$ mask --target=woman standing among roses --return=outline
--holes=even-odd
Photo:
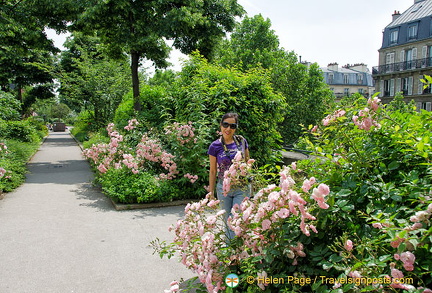
[[[223,186],[224,174],[230,167],[234,158],[240,150],[244,161],[249,160],[249,152],[247,140],[241,136],[236,136],[235,133],[238,127],[238,114],[234,113],[227,113],[222,117],[220,125],[222,136],[218,139],[212,142],[208,150],[208,153],[210,161],[209,184],[209,199],[214,199],[214,191],[216,188],[217,198],[220,202],[221,207],[225,212],[224,218],[226,223],[228,218],[232,215],[231,210],[236,204],[240,205],[244,198],[249,196],[248,189],[243,186],[231,186],[230,191],[225,195],[223,191]],[[227,237],[230,239],[234,238],[234,232],[227,228]]]

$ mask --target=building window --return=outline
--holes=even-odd
[[[405,53],[405,62],[406,66],[405,69],[414,69],[416,66],[416,61],[415,61],[417,53],[417,49],[415,48],[404,51],[406,52]]]
[[[358,90],[358,94],[359,93],[363,95],[364,93],[364,89],[363,88],[359,88]]]
[[[403,93],[403,95],[412,95],[413,93],[413,78],[411,75],[410,77],[402,78],[401,79],[401,90]]]
[[[363,85],[363,74],[357,74],[357,84],[361,85],[362,83]]]
[[[420,108],[421,109],[428,111],[432,111],[432,103],[430,102],[422,102]]]
[[[418,24],[416,23],[417,24],[412,24],[408,26],[408,40],[418,39],[417,38]]]
[[[344,77],[344,84],[348,84],[349,82],[349,78],[348,74],[344,74],[343,79]]]
[[[350,95],[349,92],[349,88],[344,88],[344,96],[349,96]]]
[[[392,45],[397,44],[398,40],[398,29],[391,31],[390,34],[390,45]]]
[[[390,96],[390,80],[384,80],[384,96]]]
[[[334,80],[334,75],[333,74],[329,74],[328,77],[328,82],[329,84],[333,84]]]

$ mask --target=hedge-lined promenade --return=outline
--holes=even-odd
[[[161,292],[169,287],[170,281],[194,276],[176,260],[160,259],[148,245],[157,237],[163,240],[171,240],[173,236],[168,231],[168,227],[183,216],[184,206],[140,210],[116,211],[110,201],[91,184],[93,174],[86,160],[82,157],[80,149],[68,132],[50,134],[29,164],[29,172],[25,184],[6,196],[0,203],[0,292],[7,293],[36,292]]]

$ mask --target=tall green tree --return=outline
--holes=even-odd
[[[273,88],[285,97],[288,105],[284,115],[285,119],[279,126],[285,144],[293,143],[300,135],[302,131],[301,125],[315,124],[323,115],[332,96],[325,82],[317,64],[306,65],[299,62],[296,53],[287,51],[281,47],[278,37],[271,28],[271,21],[259,14],[252,17],[245,17],[231,35],[230,39],[226,39],[218,46],[215,61],[224,66],[236,67],[244,71],[257,67],[261,67],[268,70]]]
[[[235,18],[243,14],[243,8],[234,0],[149,0],[145,1],[121,0],[88,0],[86,9],[80,16],[75,29],[90,32],[96,31],[104,44],[108,45],[112,53],[118,54],[126,52],[130,55],[134,103],[135,110],[139,111],[141,107],[139,96],[139,78],[138,69],[143,59],[151,60],[157,68],[163,68],[167,66],[167,60],[170,49],[165,40],[173,40],[173,45],[187,55],[197,48],[203,54],[208,56],[217,40],[224,36],[226,31],[231,31],[235,25]]]
[[[42,21],[32,13],[33,11],[30,1],[9,0],[1,2],[0,11],[0,88],[9,91],[15,91],[17,97],[22,103],[22,89],[27,86],[32,86],[51,85],[54,77],[54,60],[53,55],[59,51],[47,37],[44,30],[46,23]]]
[[[126,54],[121,58],[113,59],[105,54],[105,47],[99,41],[98,37],[85,36],[80,33],[74,33],[64,45],[69,49],[62,52],[62,57],[60,62],[61,70],[61,77],[60,98],[65,104],[78,111],[84,109],[91,110],[94,115],[95,128],[103,127],[113,119],[115,111],[125,93],[129,90],[130,80],[130,72]]]

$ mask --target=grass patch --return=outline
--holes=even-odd
[[[38,149],[40,145],[40,141],[32,142],[24,142],[16,140],[10,139],[6,139],[1,141],[6,144],[7,148],[7,152],[3,153],[0,157],[0,168],[6,169],[6,172],[2,178],[0,178],[0,191],[9,192],[13,190],[22,184],[25,180],[25,175],[28,170],[26,165],[29,160]]]

